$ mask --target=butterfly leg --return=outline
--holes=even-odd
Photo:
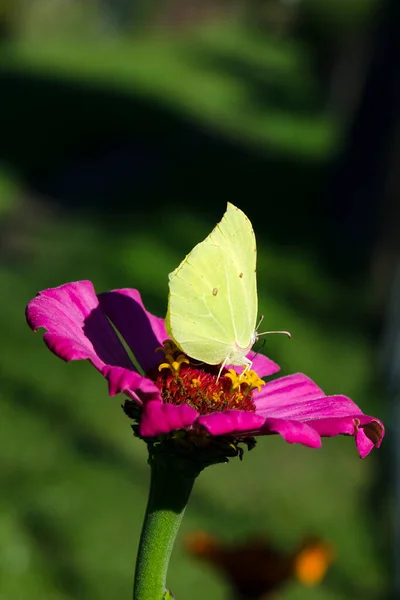
[[[240,374],[240,378],[241,377],[251,369],[252,365],[252,361],[246,357],[243,357],[242,359],[241,366],[243,366],[244,367],[242,373]]]
[[[223,370],[226,366],[228,363],[229,357],[226,357],[221,365],[219,372],[218,371],[217,382],[218,382],[220,377]]]

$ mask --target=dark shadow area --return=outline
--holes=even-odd
[[[141,305],[138,298],[114,291],[102,294],[99,296],[100,306],[98,311],[93,311],[86,320],[85,328],[93,321],[93,332],[96,332],[97,326],[94,326],[96,319],[96,315],[102,316],[104,311],[113,324],[117,329],[129,347],[144,372],[146,372],[153,367],[157,367],[160,361],[160,354],[157,350],[165,339],[165,331],[162,323],[157,323],[155,319],[150,320],[150,316]],[[155,330],[159,324],[159,339],[157,339]],[[94,349],[97,350],[96,339],[93,343]],[[123,366],[124,363],[119,362],[116,366]],[[102,351],[102,343],[98,351]],[[117,364],[113,363],[108,362],[108,364]]]
[[[331,207],[324,198],[328,165],[278,155],[271,150],[261,150],[244,143],[225,138],[181,117],[175,112],[152,101],[145,101],[132,94],[110,91],[101,86],[24,73],[4,71],[0,72],[1,103],[0,126],[2,133],[0,160],[22,174],[28,187],[69,209],[88,212],[97,219],[104,220],[107,227],[129,227],[133,220],[149,219],[158,208],[168,206],[173,210],[189,211],[195,206],[216,221],[221,215],[221,204],[228,200],[244,208],[263,236],[279,248],[304,250],[321,262],[325,269],[341,276],[344,267],[351,275],[358,253],[365,257],[366,249],[359,244],[345,262],[337,265],[337,256],[344,255],[339,249],[346,241],[338,228],[331,223]]]
[[[332,225],[341,230],[341,235],[355,246],[366,244],[371,246],[379,233],[383,214],[382,206],[386,208],[386,201],[388,176],[393,166],[393,150],[397,125],[399,120],[400,98],[400,76],[398,67],[400,56],[400,38],[399,34],[400,4],[395,0],[385,0],[377,12],[370,54],[370,59],[366,79],[357,109],[348,129],[343,152],[336,163],[332,166],[328,198],[332,205]],[[338,256],[344,263],[346,258],[342,248]]]
[[[299,68],[297,72],[292,68],[284,69],[273,66],[269,67],[264,64],[255,64],[245,57],[233,56],[228,52],[213,52],[205,47],[201,47],[196,51],[188,52],[185,58],[189,64],[200,65],[208,70],[233,77],[235,81],[239,82],[246,91],[247,100],[242,107],[244,112],[265,114],[267,108],[280,113],[286,112],[291,116],[315,116],[323,110],[322,98],[318,91],[318,85],[310,85],[313,81],[312,74],[299,62]],[[253,37],[259,37],[261,42],[265,35],[257,31],[253,31]]]

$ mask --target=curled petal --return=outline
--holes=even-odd
[[[155,437],[160,435],[167,434],[173,431],[190,427],[195,421],[198,415],[197,411],[185,404],[175,405],[154,400],[144,403],[141,416],[139,433],[143,437]]]
[[[153,401],[157,401],[161,402],[161,397],[159,389],[151,380],[141,376],[137,372],[119,367],[107,367],[103,370],[103,374],[108,381],[109,387],[109,395],[113,396],[119,393],[124,393],[141,405],[147,402]]]
[[[379,420],[361,413],[357,413],[352,415],[309,420],[307,423],[321,435],[326,437],[330,437],[342,434],[355,436],[356,445],[361,458],[367,456],[374,446],[379,448],[384,435],[384,426]]]
[[[143,370],[147,371],[160,363],[163,354],[155,352],[168,337],[165,328],[163,319],[153,315],[145,309],[140,295],[137,290],[126,288],[99,294],[100,305],[106,314],[115,326],[131,350]]]
[[[44,335],[44,341],[51,351],[65,361],[87,359],[100,371],[107,365],[121,366],[127,368],[134,368],[124,348],[100,306],[91,281],[78,281],[42,291],[29,303],[26,309],[26,317],[29,325],[35,332],[39,327],[48,330]]]
[[[266,419],[262,428],[261,434],[274,433],[280,434],[282,438],[289,443],[298,443],[313,448],[317,448],[321,446],[321,440],[320,436],[315,429],[309,426],[308,424],[293,420],[289,420],[278,418],[273,418],[271,417]]]
[[[251,435],[255,435],[260,429],[264,422],[264,418],[252,412],[249,412],[237,410],[225,410],[227,411],[217,412],[201,416],[196,423],[202,426],[213,436],[243,433],[248,433]]]
[[[371,451],[375,446],[373,442],[366,436],[363,428],[357,430],[355,437],[357,450],[358,450],[360,458],[365,458]]]

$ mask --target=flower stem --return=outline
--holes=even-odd
[[[196,478],[199,472],[195,465],[183,460],[179,457],[164,454],[160,452],[150,453],[151,479],[149,495],[137,556],[133,596],[133,600],[162,600],[166,592],[166,579],[170,556],[178,530]]]

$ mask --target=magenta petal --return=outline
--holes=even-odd
[[[364,416],[359,407],[350,399],[345,396],[340,395],[334,396],[324,396],[315,397],[310,386],[310,391],[309,395],[300,393],[297,397],[294,392],[292,398],[288,398],[287,401],[276,401],[276,396],[271,397],[271,402],[269,406],[260,410],[260,413],[266,416],[280,417],[305,421],[310,421],[341,417],[357,417]],[[258,398],[257,400],[257,413],[258,411]]]
[[[273,361],[264,355],[250,351],[246,356],[252,361],[252,365],[251,369],[257,373],[259,377],[264,377],[269,376],[279,371],[280,367]],[[242,366],[233,366],[234,370],[238,373],[240,373],[244,370]]]
[[[197,411],[185,404],[180,405],[176,405],[155,401],[151,401],[144,404],[143,407],[140,422],[140,427],[139,431],[141,436],[146,437],[154,437],[160,435],[167,434],[175,430],[183,429],[191,426],[195,421],[198,415]]]
[[[308,377],[302,373],[298,373],[267,382],[262,388],[260,392],[254,394],[254,398],[257,413],[266,416],[289,418],[296,417],[306,407],[315,405],[309,402],[324,395],[323,391]]]
[[[241,411],[237,410],[225,410],[227,411],[213,413],[199,417],[197,423],[205,428],[212,435],[216,436],[247,432],[251,434],[256,434],[260,429],[264,422],[263,418],[252,412]]]
[[[252,350],[247,356],[252,362],[252,369],[257,373],[259,377],[265,377],[270,376],[278,372],[280,369],[279,365],[264,355],[259,353],[255,354]]]
[[[141,405],[146,402],[155,401],[161,402],[161,397],[159,389],[151,380],[141,376],[137,372],[119,367],[106,367],[102,374],[107,378],[109,386],[109,395],[113,396],[119,393],[124,393]]]
[[[317,448],[321,446],[321,439],[319,434],[311,427],[308,424],[293,420],[289,420],[277,418],[267,418],[265,421],[261,431],[262,434],[271,433],[278,433],[283,439],[289,443],[297,443],[314,448]]]
[[[29,303],[26,309],[26,316],[29,326],[35,331],[39,328],[44,328],[49,332],[44,334],[44,340],[51,351],[65,361],[87,359],[100,371],[107,364],[133,368],[126,352],[104,313],[100,307],[94,288],[90,281],[78,281],[42,291]]]
[[[360,418],[365,416],[359,407],[348,397],[341,395],[337,395],[333,396],[325,396],[318,398],[309,403],[305,403],[296,407],[292,406],[293,413],[302,420],[312,421],[316,420],[320,421],[332,418],[338,418],[355,417]],[[330,435],[328,433],[323,435]]]
[[[151,368],[158,365],[163,357],[162,353],[156,351],[168,337],[165,328],[163,319],[153,315],[145,309],[138,290],[126,288],[99,294],[100,305],[117,329],[131,350],[143,370],[147,371]]]

